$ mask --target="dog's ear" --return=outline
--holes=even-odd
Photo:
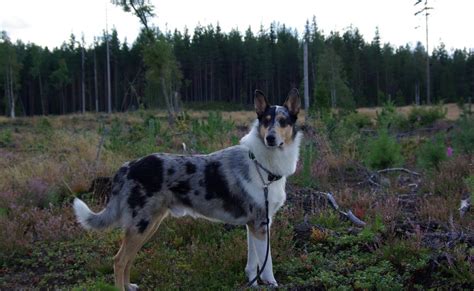
[[[298,90],[296,88],[292,88],[294,89],[291,89],[286,100],[284,104],[284,107],[286,107],[291,115],[295,117],[298,115],[301,105],[301,101]]]
[[[257,115],[260,117],[270,105],[267,98],[266,97],[261,90],[256,90],[255,93],[254,100],[254,104]]]

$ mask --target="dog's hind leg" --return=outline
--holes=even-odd
[[[115,285],[120,290],[133,290],[138,288],[137,285],[130,283],[130,270],[137,253],[148,239],[155,233],[163,219],[167,216],[168,212],[167,211],[163,211],[154,216],[152,221],[147,225],[143,232],[140,232],[134,227],[127,229],[120,250],[114,258]]]
[[[132,257],[130,257],[129,261],[128,261],[124,271],[124,283],[126,287],[130,290],[134,290],[139,288],[136,284],[131,284],[130,281],[130,270],[138,252],[141,248],[153,235],[156,232],[164,218],[168,215],[168,211],[166,210],[157,215],[156,214],[154,219],[147,228],[144,233],[146,236],[140,246],[137,245],[136,251],[134,252]]]

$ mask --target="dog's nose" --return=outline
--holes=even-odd
[[[267,144],[270,146],[274,146],[275,144],[276,138],[274,137],[276,136],[270,135],[266,137]]]

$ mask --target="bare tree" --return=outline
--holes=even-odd
[[[431,104],[431,98],[430,93],[431,89],[430,80],[430,69],[429,48],[429,43],[428,22],[428,16],[430,15],[429,10],[431,10],[434,8],[428,6],[428,0],[425,0],[422,9],[418,11],[414,14],[416,16],[420,14],[424,15],[425,17],[426,47],[426,76],[427,103],[428,105]],[[416,6],[422,2],[424,2],[421,0],[416,0],[416,3],[413,5]]]
[[[81,83],[82,103],[82,113],[84,114],[86,110],[85,91],[85,50],[84,46],[85,46],[84,34],[82,34],[81,53]]]

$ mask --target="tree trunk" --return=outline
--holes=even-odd
[[[47,115],[48,113],[46,101],[44,100],[43,87],[42,77],[41,72],[40,72],[38,76],[39,87],[39,91],[40,99],[41,103],[42,115]]]
[[[107,71],[107,113],[112,113],[112,106],[111,91],[110,72],[110,57],[109,46],[108,33],[107,31],[106,38],[107,38],[106,43],[106,51]]]
[[[85,96],[85,70],[84,66],[85,64],[84,47],[82,47],[82,58],[81,62],[82,74],[81,80],[82,106],[82,113],[84,114],[86,110],[86,104],[85,106],[86,101]]]
[[[61,92],[62,108],[62,114],[65,114],[66,112],[66,105],[65,90],[66,90],[64,85],[63,84],[61,88]]]
[[[97,73],[97,63],[96,56],[96,52],[94,49],[94,78],[95,96],[95,108],[96,112],[99,112],[99,107],[98,90]]]
[[[13,71],[10,64],[9,71],[10,77],[9,79],[10,83],[10,87],[11,105],[11,118],[15,118],[16,117],[15,112],[15,98],[14,94],[13,79]]]
[[[75,112],[76,110],[76,91],[75,86],[76,88],[76,81],[74,77],[71,84],[72,105],[71,112]],[[67,108],[66,109],[67,111]]]
[[[114,97],[115,111],[120,110],[120,108],[118,108],[119,104],[120,104],[118,98],[119,98],[118,89],[118,62],[116,59],[114,62]],[[117,56],[113,57],[116,58],[117,58]]]
[[[308,68],[308,44],[305,40],[304,45],[304,101],[306,113],[305,111],[305,117],[308,118],[309,114],[309,87]]]
[[[174,102],[169,98],[174,98],[171,96],[173,95],[168,93],[168,89],[165,82],[164,78],[161,78],[162,89],[164,97],[165,97],[165,101],[168,113],[168,122],[170,126],[173,126],[174,125],[175,117],[175,109],[173,106]]]

